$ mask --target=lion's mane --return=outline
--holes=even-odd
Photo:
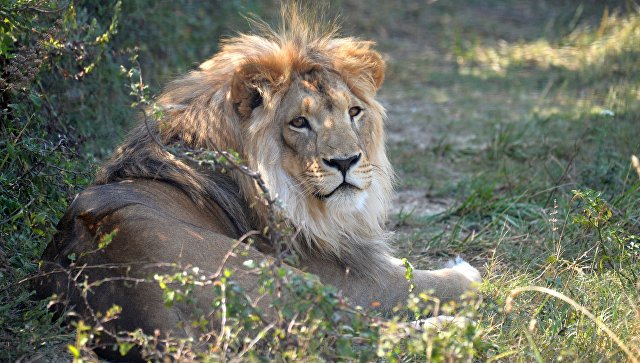
[[[260,202],[260,194],[253,180],[236,172],[220,173],[177,158],[156,143],[150,129],[166,144],[178,142],[190,148],[216,148],[220,150],[235,150],[247,162],[249,167],[260,172],[268,187],[282,201],[284,212],[298,233],[291,248],[304,257],[335,259],[354,273],[375,279],[389,264],[390,249],[387,242],[390,234],[383,228],[392,188],[393,173],[385,152],[382,126],[376,130],[373,160],[376,166],[374,180],[364,204],[348,211],[332,207],[329,200],[326,212],[313,211],[300,196],[300,189],[279,165],[282,143],[270,130],[278,127],[273,120],[293,74],[303,74],[317,68],[339,74],[354,94],[368,105],[368,112],[381,123],[385,116],[384,108],[373,98],[384,77],[384,63],[378,54],[371,50],[371,43],[353,38],[336,38],[336,26],[323,27],[312,21],[317,15],[303,16],[301,12],[284,8],[281,28],[276,31],[263,24],[258,24],[259,31],[255,34],[241,34],[225,41],[217,54],[189,74],[170,83],[157,101],[165,113],[160,121],[148,120],[140,124],[97,174],[96,184],[104,184],[127,179],[148,178],[163,180],[179,187],[202,208],[221,208],[235,225],[237,238],[249,230],[263,228],[266,220],[266,211]]]

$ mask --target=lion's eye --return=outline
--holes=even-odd
[[[358,106],[354,106],[349,109],[349,115],[352,119],[356,117],[361,114],[363,110],[362,108]]]
[[[289,125],[295,128],[300,128],[298,129],[306,128],[310,128],[310,126],[308,120],[304,117],[300,116],[295,118],[289,122]]]

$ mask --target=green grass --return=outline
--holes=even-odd
[[[565,295],[590,312],[640,358],[640,267],[640,175],[630,167],[630,157],[640,154],[640,14],[631,1],[404,1],[401,9],[396,3],[343,0],[335,2],[332,10],[341,12],[347,33],[376,40],[390,66],[380,96],[389,112],[389,152],[399,176],[398,190],[416,199],[417,205],[434,203],[447,208],[442,214],[424,214],[429,208],[402,209],[389,224],[398,226],[396,249],[420,268],[436,268],[459,253],[483,272],[482,303],[463,308],[478,324],[468,331],[452,330],[422,338],[376,331],[372,340],[390,361],[466,359],[474,361],[623,361],[628,358],[591,318],[557,298],[531,290],[515,296],[510,310],[506,304],[515,289],[530,286],[546,287]],[[67,355],[65,345],[76,337],[51,321],[43,303],[33,302],[25,279],[35,271],[37,261],[70,197],[90,181],[96,162],[110,153],[135,117],[120,69],[134,51],[139,53],[143,73],[154,94],[173,75],[183,72],[215,51],[218,37],[246,27],[237,13],[241,9],[269,15],[268,5],[250,1],[199,4],[188,1],[172,7],[125,1],[118,20],[118,29],[103,54],[100,47],[89,49],[89,55],[104,54],[95,71],[79,82],[63,77],[60,69],[75,71],[87,64],[72,57],[51,55],[51,62],[26,89],[2,93],[2,128],[0,243],[0,361],[43,355],[55,361]],[[96,6],[89,2],[78,2],[75,22],[86,25],[96,18],[95,29],[57,35],[66,40],[93,39],[107,28],[112,18],[114,5]],[[333,345],[352,341],[326,334],[321,338],[309,338],[313,351],[287,350],[290,357],[334,357]],[[53,24],[55,16],[25,13],[12,20],[46,29]],[[32,36],[15,29],[16,40],[0,37],[0,44],[33,44]],[[65,132],[70,141],[59,147],[54,134]],[[15,49],[0,54],[5,67]],[[429,357],[425,343],[436,344]],[[359,342],[354,351],[367,349]]]
[[[494,347],[481,360],[497,357],[509,361],[602,361],[621,361],[626,356],[594,323],[565,303],[540,293],[526,293],[518,297],[511,313],[504,312],[505,297],[517,286],[544,286],[565,294],[599,318],[638,354],[640,338],[637,247],[617,250],[611,240],[597,238],[598,232],[578,221],[586,205],[575,199],[572,190],[599,190],[615,215],[605,224],[613,229],[621,228],[637,245],[640,213],[639,177],[629,164],[631,155],[640,153],[640,59],[636,49],[640,41],[640,14],[611,6],[607,9],[588,3],[582,7],[544,2],[528,5],[490,2],[469,4],[455,13],[447,13],[447,6],[435,3],[423,18],[402,26],[408,28],[448,23],[449,27],[431,28],[427,41],[404,36],[401,42],[382,41],[390,56],[390,76],[382,94],[390,110],[391,155],[400,175],[400,189],[423,190],[428,194],[453,199],[448,211],[435,216],[411,216],[411,223],[403,222],[397,248],[421,259],[418,266],[427,268],[458,253],[485,269],[484,298],[479,320],[486,333],[483,339]],[[498,15],[517,11],[518,29],[508,22],[489,22]],[[581,10],[580,20],[570,24],[552,19],[567,19]],[[552,26],[540,21],[543,12],[549,12]],[[612,262],[620,253],[626,260],[623,264]],[[627,278],[630,269],[637,275]]]

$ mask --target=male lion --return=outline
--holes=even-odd
[[[103,312],[116,303],[123,308],[119,318],[110,324],[117,331],[171,332],[181,336],[194,334],[187,324],[179,324],[196,307],[210,312],[211,292],[205,289],[196,291],[196,306],[179,304],[166,309],[158,283],[149,278],[161,264],[170,263],[215,271],[223,264],[236,270],[235,279],[251,295],[257,295],[258,276],[247,271],[245,260],[261,261],[274,252],[273,246],[258,243],[248,248],[248,255],[230,254],[236,240],[252,230],[264,230],[269,217],[255,180],[234,169],[222,172],[176,156],[160,145],[178,143],[192,149],[235,150],[251,169],[259,172],[269,191],[281,201],[283,212],[296,234],[290,247],[300,259],[294,271],[316,274],[323,283],[334,285],[355,304],[389,310],[407,300],[409,285],[402,262],[392,257],[384,224],[392,188],[393,171],[385,152],[383,122],[386,113],[374,96],[383,82],[385,63],[369,41],[338,37],[289,9],[284,13],[282,30],[276,32],[265,26],[260,34],[239,36],[226,40],[218,53],[189,74],[170,83],[157,102],[164,109],[163,119],[142,121],[99,172],[94,185],[78,195],[59,224],[59,232],[43,254],[45,276],[36,283],[39,296],[57,295],[69,299],[80,311]],[[412,273],[416,291],[431,290],[440,300],[456,300],[480,278],[478,271],[462,261],[452,267],[433,271],[417,270]],[[103,280],[81,298],[70,279],[89,282]],[[72,275],[56,271],[72,264],[80,270]]]

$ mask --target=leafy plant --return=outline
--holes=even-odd
[[[607,267],[623,276],[632,284],[637,280],[639,271],[637,267],[640,255],[639,236],[629,233],[625,228],[627,222],[614,215],[613,207],[603,199],[600,192],[587,189],[573,191],[574,196],[573,201],[577,202],[580,212],[573,215],[572,222],[588,232],[592,232],[594,244],[591,246],[587,245],[588,249],[593,251],[593,263],[601,270]],[[588,239],[584,242],[588,243],[592,240]]]

